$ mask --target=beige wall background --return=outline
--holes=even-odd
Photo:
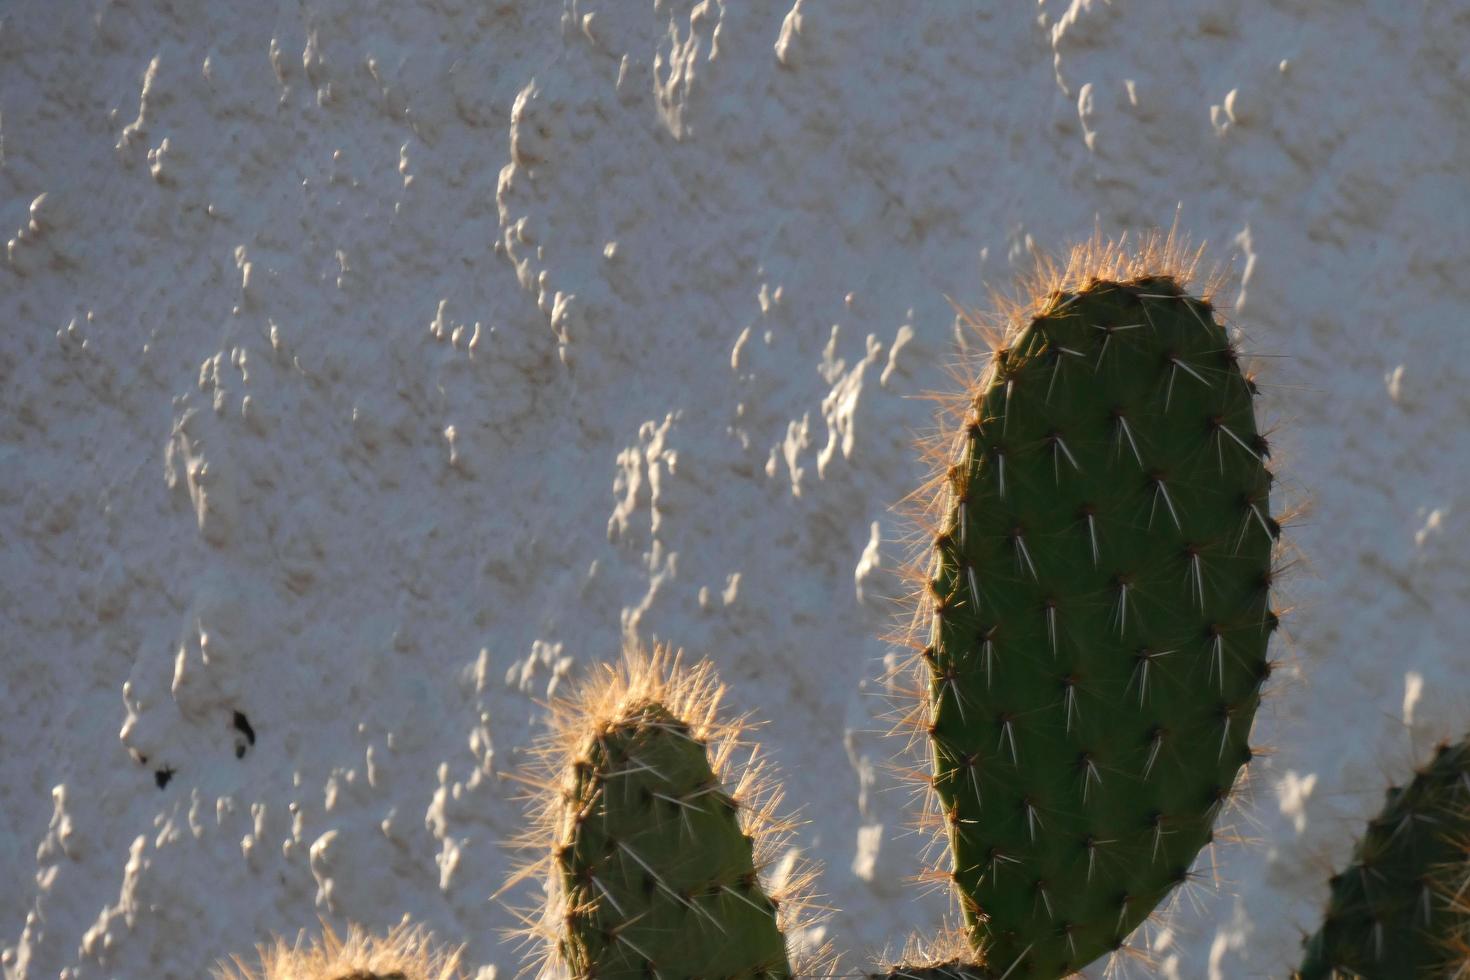
[[[1312,508],[1292,533],[1305,558],[1287,584],[1292,642],[1256,735],[1276,750],[1238,827],[1258,842],[1222,855],[1220,888],[1151,938],[1166,977],[1281,976],[1388,774],[1441,735],[1470,728],[1470,331],[1470,11],[1452,2],[1130,0],[1022,3],[742,2],[13,1],[0,10],[0,457],[0,959],[6,978],[189,977],[272,933],[352,919],[382,929],[408,913],[458,942],[481,979],[513,976],[520,961],[497,933],[514,921],[489,895],[503,882],[520,813],[508,772],[539,730],[539,701],[635,636],[711,656],[785,772],[834,915],[825,931],[849,962],[939,921],[946,903],[906,886],[918,855],[876,713],[902,526],[889,508],[922,476],[910,446],[955,348],[954,300],[978,306],[1044,249],[1173,223],[1235,269],[1222,298],[1265,366],[1283,478]]]

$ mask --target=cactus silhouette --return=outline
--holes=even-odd
[[[774,814],[781,799],[753,748],[742,741],[746,720],[723,721],[717,714],[724,691],[707,662],[686,670],[679,656],[662,649],[648,655],[629,649],[618,666],[604,668],[572,696],[551,704],[551,736],[542,744],[540,774],[531,776],[533,825],[521,842],[532,856],[511,882],[535,876],[545,881],[551,902],[525,916],[525,935],[538,943],[543,974],[564,966],[575,977],[675,978],[704,976],[787,978],[796,972],[785,935],[805,913],[804,891],[812,873],[801,869],[778,884],[761,879],[770,857],[792,827]]]
[[[929,549],[914,564],[918,601],[910,638],[921,670],[920,703],[909,719],[929,743],[932,783],[951,860],[951,873],[972,941],[998,974],[1061,977],[1116,949],[1173,890],[1190,883],[1194,864],[1251,753],[1247,739],[1269,666],[1267,641],[1279,622],[1270,600],[1279,525],[1271,516],[1269,450],[1254,415],[1255,389],[1209,299],[1187,292],[1198,252],[1187,256],[1170,235],[1131,254],[1096,242],[1075,252],[1065,268],[1044,265],[1027,300],[1004,306],[983,371],[948,404],[948,423],[929,450],[937,472],[920,501],[930,529]]]
[[[1351,864],[1330,879],[1331,893],[1323,924],[1308,942],[1298,980],[1384,980],[1421,977],[1456,978],[1470,976],[1470,741],[1470,737],[1456,744],[1441,744],[1430,762],[1417,770],[1408,784],[1389,788],[1384,809],[1372,819],[1355,849]]]

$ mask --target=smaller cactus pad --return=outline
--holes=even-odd
[[[803,927],[804,893],[816,870],[788,863],[777,886],[761,878],[766,863],[785,843],[792,825],[773,816],[781,795],[744,736],[743,720],[721,721],[718,707],[724,691],[708,661],[686,670],[679,656],[661,648],[649,655],[631,647],[617,664],[600,668],[571,694],[549,704],[551,733],[539,746],[540,766],[520,778],[533,788],[531,824],[519,842],[530,858],[505,887],[533,877],[544,881],[551,901],[525,914],[525,935],[537,942],[542,976],[637,980],[703,978],[788,978],[796,973],[785,935]]]
[[[630,705],[621,719],[592,736],[585,761],[575,765],[564,842],[555,856],[567,898],[565,933],[559,950],[576,977],[614,978],[789,977],[792,973],[777,920],[777,906],[762,890],[754,861],[753,842],[740,828],[737,804],[713,772],[704,743],[692,735],[689,726],[658,703]]]
[[[986,967],[959,959],[919,966],[901,965],[882,971],[868,974],[868,980],[995,980],[995,976]]]
[[[1406,785],[1390,787],[1383,811],[1369,822],[1367,831],[1356,847],[1351,865],[1330,879],[1331,893],[1322,927],[1308,941],[1298,980],[1411,980],[1470,976],[1470,740],[1439,747],[1433,759]]]

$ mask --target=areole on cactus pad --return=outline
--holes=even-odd
[[[954,400],[950,422],[932,447],[937,477],[921,495],[930,532],[929,550],[914,565],[919,601],[909,639],[922,660],[922,706],[911,718],[928,737],[932,774],[966,926],[995,976],[1061,977],[1114,950],[1177,888],[1190,882],[1194,864],[1251,753],[1247,740],[1269,666],[1267,643],[1279,622],[1270,600],[1279,526],[1272,516],[1268,446],[1255,417],[1255,388],[1210,300],[1187,291],[1198,251],[1187,256],[1171,237],[1151,239],[1136,253],[1095,242],[1076,251],[1065,269],[1044,265],[1029,302],[1006,309],[985,368]]]

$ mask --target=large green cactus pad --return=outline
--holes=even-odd
[[[1470,741],[1439,747],[1434,758],[1406,786],[1389,788],[1384,809],[1369,824],[1354,853],[1352,865],[1331,878],[1331,895],[1323,924],[1307,945],[1299,980],[1386,980],[1470,976],[1470,801]]]
[[[782,978],[792,976],[775,904],[762,890],[754,863],[753,842],[741,829],[738,805],[714,773],[705,743],[693,735],[689,725],[655,702],[630,706],[619,721],[599,729],[574,772],[564,820],[565,836],[554,858],[567,901],[560,953],[576,977],[678,980],[701,977]]]
[[[971,935],[996,973],[1017,977],[1060,977],[1117,948],[1173,889],[1185,882],[1242,765],[1251,757],[1247,739],[1268,667],[1267,642],[1278,621],[1269,604],[1273,547],[1280,532],[1268,506],[1272,480],[1253,410],[1253,389],[1209,303],[1187,296],[1173,278],[1159,275],[1118,282],[1093,280],[1079,291],[1053,294],[1042,313],[1014,332],[975,393],[970,417],[955,443],[944,532],[936,540],[929,601],[930,730],[935,786],[946,816],[956,882]]]

